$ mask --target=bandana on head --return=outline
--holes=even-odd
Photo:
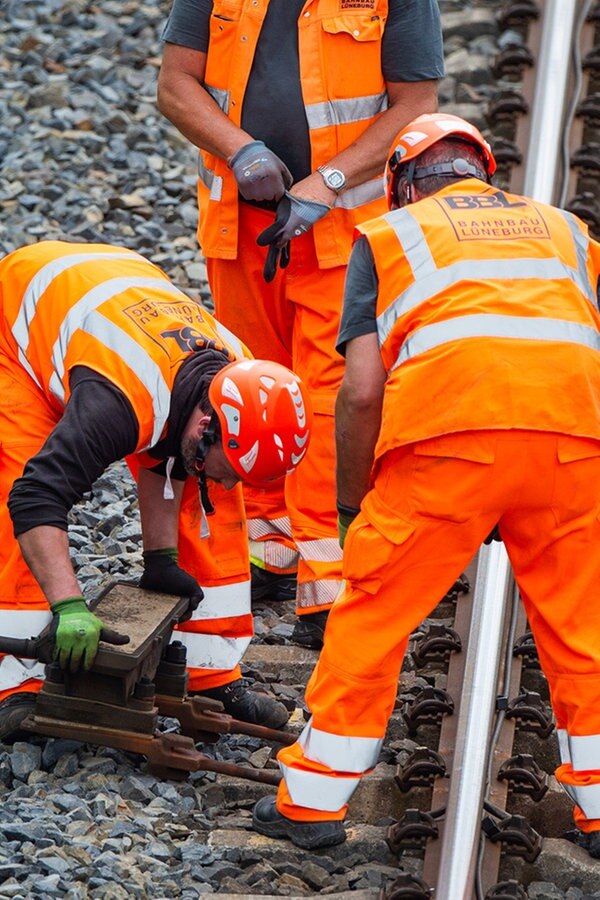
[[[228,353],[208,348],[203,348],[188,357],[179,369],[174,382],[168,419],[166,436],[149,450],[150,454],[158,459],[165,459],[171,456],[179,457],[183,433],[193,411],[198,405],[209,384],[220,369],[232,361]],[[204,411],[210,414],[210,409]]]

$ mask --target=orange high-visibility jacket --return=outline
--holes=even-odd
[[[298,38],[301,85],[309,131],[313,170],[326,163],[360,136],[387,107],[388,99],[381,67],[381,44],[388,11],[388,0],[375,0],[364,7],[340,11],[340,0],[307,0],[298,20]],[[244,96],[262,26],[270,0],[214,0],[204,86],[223,111],[236,125],[240,126]],[[234,259],[237,252],[238,209],[237,184],[226,162],[206,152],[200,151],[198,186],[200,213],[198,237],[205,256]],[[346,264],[349,253],[348,235],[356,223],[384,212],[383,183],[380,176],[341,193],[334,209],[313,227],[320,266],[325,268]]]
[[[16,251],[0,261],[0,310],[0,351],[26,370],[60,415],[69,397],[69,371],[77,365],[87,366],[111,380],[129,399],[139,424],[138,451],[154,445],[163,433],[169,412],[171,392],[177,371],[190,353],[205,346],[226,347],[232,359],[248,353],[241,343],[206,311],[172,284],[162,271],[133,251],[109,245],[42,242]]]
[[[382,358],[388,375],[383,402],[383,416],[376,456],[398,446],[449,433],[471,430],[520,428],[555,432],[600,439],[600,320],[596,287],[600,273],[600,245],[589,237],[586,226],[572,214],[497,189],[471,178],[454,184],[428,198],[362,225],[356,230],[369,240],[378,276],[377,331]]]

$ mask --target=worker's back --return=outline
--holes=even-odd
[[[377,327],[383,360],[388,373],[378,454],[394,446],[453,432],[491,428],[519,428],[550,431],[600,438],[600,318],[596,293],[600,267],[600,245],[590,240],[584,226],[572,215],[499,190],[473,178],[456,183],[407,208],[393,211],[360,227],[371,245],[379,280]]]

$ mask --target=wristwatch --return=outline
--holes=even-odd
[[[346,181],[346,177],[342,171],[338,169],[324,165],[317,168],[317,170],[321,175],[326,185],[331,189],[338,193],[345,187]]]

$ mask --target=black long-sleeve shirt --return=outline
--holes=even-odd
[[[75,367],[71,374],[71,393],[62,417],[48,437],[40,451],[27,462],[22,476],[16,480],[9,495],[8,504],[16,536],[38,525],[50,525],[67,531],[67,515],[72,506],[77,503],[109,465],[134,451],[138,440],[138,424],[130,402],[120,390],[103,376],[85,367]]]

